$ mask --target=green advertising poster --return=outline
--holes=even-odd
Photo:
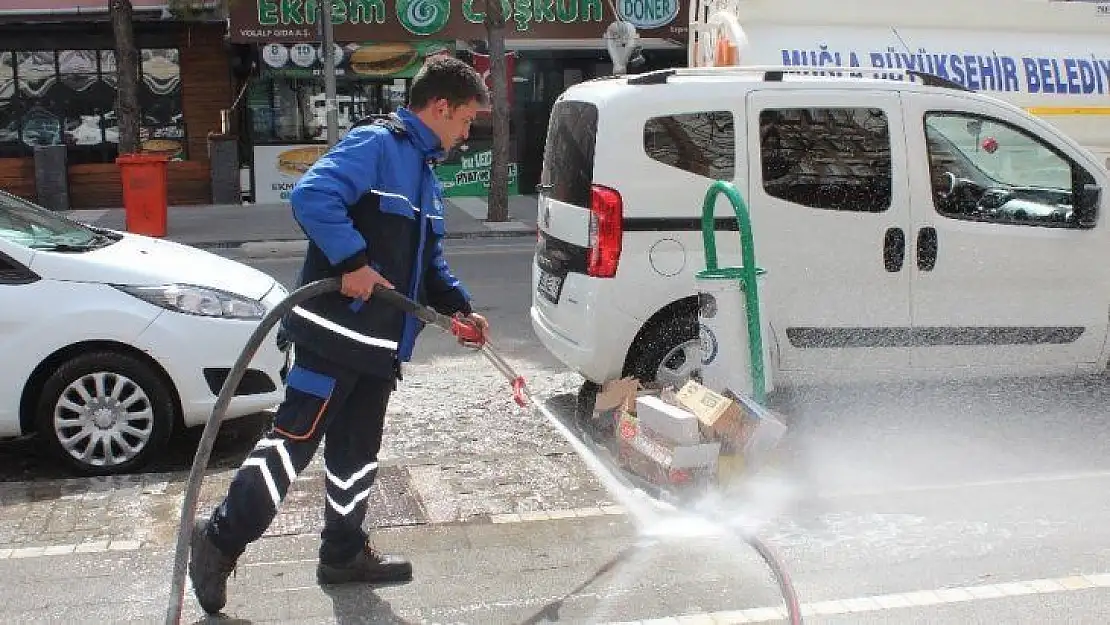
[[[444,192],[447,197],[486,197],[489,192],[489,179],[492,160],[492,149],[470,149],[460,157],[450,159],[436,168],[437,175],[444,188]],[[509,196],[518,194],[517,162],[509,164]]]

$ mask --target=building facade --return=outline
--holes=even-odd
[[[0,0],[0,188],[35,201],[40,195],[36,182],[36,147],[64,146],[69,205],[61,208],[105,208],[122,206],[121,180],[115,160],[118,153],[117,83],[113,37],[105,2],[84,0],[37,0],[14,8]],[[139,95],[142,151],[169,154],[169,203],[174,205],[205,204],[212,202],[208,134],[221,131],[221,110],[230,108],[234,94],[229,49],[225,42],[226,22],[187,19],[170,11],[164,0],[134,0],[134,33],[140,59]]]
[[[643,52],[636,71],[686,64],[687,6],[678,0],[502,0],[507,20],[505,37],[509,56],[511,115],[511,192],[531,193],[538,183],[549,114],[554,100],[571,84],[611,73],[612,66],[602,34],[617,16],[638,26]],[[245,49],[257,68],[248,80],[249,106],[239,118],[245,182],[251,199],[258,202],[282,201],[304,170],[319,156],[326,144],[326,124],[318,16],[315,3],[290,3],[277,0],[244,0],[232,4],[229,14],[229,41]],[[478,69],[488,71],[484,0],[337,0],[333,13],[340,132],[364,114],[390,112],[406,102],[409,80],[429,55],[454,54],[471,60]],[[437,169],[448,195],[483,195],[487,194],[492,128],[488,115],[475,124],[465,150],[457,150]]]

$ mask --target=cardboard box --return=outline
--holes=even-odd
[[[635,398],[636,415],[642,425],[666,439],[677,444],[694,444],[702,442],[702,433],[697,416],[683,407],[669,403],[662,398],[652,395],[644,395]]]
[[[671,486],[713,482],[716,477],[716,464],[720,449],[720,442],[701,443],[690,445],[674,444],[646,426],[634,415],[625,413],[620,416],[617,428],[618,435],[617,450],[618,460],[622,467],[654,484]]]
[[[717,484],[722,485],[727,485],[743,477],[748,469],[748,465],[743,454],[734,451],[724,450],[718,456],[717,468],[715,476]]]
[[[726,389],[722,394],[738,404],[745,413],[745,420],[754,424],[747,439],[743,444],[742,449],[748,463],[753,464],[763,464],[777,447],[785,434],[787,429],[783,419],[774,411],[759,404],[749,397],[735,394]]]
[[[754,424],[745,420],[745,414],[737,403],[691,379],[678,392],[676,398],[680,405],[694,414],[709,437],[742,447],[750,432],[754,428]]]
[[[594,406],[588,423],[597,431],[611,433],[619,419],[621,414],[627,412],[634,413],[637,394],[642,390],[638,379],[633,376],[604,383],[596,396]]]
[[[738,452],[742,454],[747,465],[756,464],[777,445],[786,431],[786,427],[773,411],[762,406],[746,396],[738,395],[727,390],[719,393],[691,380],[677,393],[677,401],[697,416],[707,435],[722,442],[727,453]]]

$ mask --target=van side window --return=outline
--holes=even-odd
[[[649,157],[664,164],[708,178],[732,181],[735,176],[735,138],[733,114],[729,111],[712,111],[671,115],[651,118],[645,124],[643,136],[644,149]]]
[[[886,114],[879,108],[787,108],[762,110],[760,114],[760,132],[763,187],[767,194],[792,203],[817,209],[866,212],[884,212],[891,204],[892,170],[890,130]]]
[[[948,218],[1017,225],[1060,227],[1080,227],[1073,209],[1073,189],[1095,182],[1091,174],[1035,137],[1005,122],[963,112],[930,112],[925,115],[924,124],[933,200],[938,213]]]

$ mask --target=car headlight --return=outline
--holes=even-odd
[[[200,316],[234,319],[261,319],[267,311],[262,303],[252,299],[214,289],[190,285],[172,284],[157,286],[134,286],[116,285],[118,289],[152,304],[172,311]]]

